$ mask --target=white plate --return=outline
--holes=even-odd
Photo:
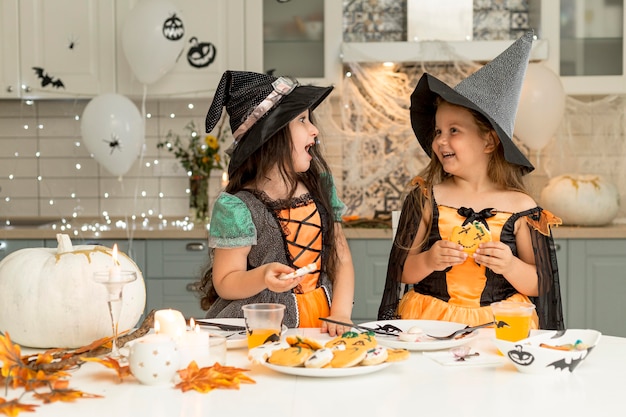
[[[294,367],[281,366],[264,362],[260,364],[271,369],[285,374],[309,377],[323,377],[327,378],[334,377],[342,377],[367,374],[379,371],[388,367],[391,363],[383,363],[378,365],[366,366],[357,366],[346,368],[316,368]]]
[[[245,331],[233,335],[233,331],[226,331],[206,325],[204,325],[199,328],[203,331],[209,331],[212,333],[220,334],[225,336],[229,336],[227,339],[227,349],[235,349],[247,347],[247,341]],[[203,319],[195,320],[199,323],[202,323],[206,321],[221,324],[240,326],[245,326],[245,322],[243,318],[215,318],[213,319]]]
[[[396,336],[375,335],[379,344],[389,347],[399,349],[406,349],[412,351],[427,351],[447,349],[458,346],[461,346],[469,342],[477,336],[476,331],[459,339],[443,340],[437,340],[426,336],[426,334],[441,335],[446,335],[467,326],[464,324],[451,322],[430,320],[383,320],[364,323],[359,323],[360,325],[374,329],[385,324],[391,324],[401,329],[406,332],[412,327],[416,326],[420,328],[425,332],[418,342],[407,342],[399,340]]]
[[[227,349],[235,349],[247,347],[247,339],[245,331],[234,334],[236,332],[221,330],[216,327],[208,326],[205,324],[199,329],[206,331],[227,336]],[[240,326],[246,327],[244,318],[213,318],[211,319],[203,319],[195,320],[199,323],[208,322],[222,324]],[[284,334],[287,329],[287,327],[283,325],[282,334]]]

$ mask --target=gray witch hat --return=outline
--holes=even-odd
[[[432,143],[434,134],[435,101],[438,95],[447,102],[469,108],[479,112],[487,118],[498,135],[503,147],[505,159],[509,162],[520,166],[524,175],[535,169],[534,167],[512,141],[515,119],[533,40],[533,32],[530,31],[516,41],[498,56],[452,88],[430,74],[424,73],[411,96],[410,118],[413,130],[421,146],[428,155],[432,158]]]
[[[219,83],[211,105],[206,116],[206,133],[211,132],[221,117],[224,106],[230,119],[230,125],[234,139],[233,145],[227,152],[231,157],[228,168],[230,175],[248,158],[273,136],[306,109],[313,111],[332,91],[334,87],[301,86],[296,80],[285,77],[277,77],[260,73],[241,71],[225,71]]]

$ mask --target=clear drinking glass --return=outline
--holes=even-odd
[[[123,287],[127,284],[136,280],[137,276],[136,271],[96,271],[93,276],[94,281],[104,285],[107,290],[108,294],[107,302],[111,319],[113,339],[112,341],[111,358],[120,358],[121,356],[117,345],[119,320],[123,301]]]

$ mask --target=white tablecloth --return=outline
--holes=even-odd
[[[227,365],[251,369],[246,374],[255,380],[257,384],[242,384],[239,390],[214,390],[206,394],[182,392],[172,386],[143,386],[130,375],[119,384],[115,372],[95,363],[86,363],[72,375],[69,386],[87,393],[102,395],[102,399],[80,399],[73,403],[42,404],[33,416],[95,417],[158,416],[171,417],[244,416],[248,417],[327,416],[462,416],[501,417],[558,416],[577,417],[623,415],[624,392],[626,369],[626,339],[604,335],[595,350],[573,373],[565,372],[546,375],[531,375],[519,373],[509,362],[498,366],[444,366],[420,352],[412,352],[409,360],[393,364],[385,369],[371,374],[338,378],[314,378],[281,374],[260,365],[252,365],[247,358],[247,349],[228,350]],[[483,352],[496,353],[492,343],[493,329],[482,329],[469,345]],[[291,329],[290,334],[295,332],[324,341],[329,337],[315,329]],[[9,391],[8,395],[3,391],[2,397],[12,399],[22,391]],[[23,402],[41,404],[37,401],[27,401]]]

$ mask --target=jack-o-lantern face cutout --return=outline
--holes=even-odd
[[[184,35],[184,26],[182,21],[175,13],[163,22],[162,32],[165,38],[172,41],[177,41],[181,39]]]
[[[516,350],[512,350],[508,352],[508,357],[515,363],[522,366],[527,366],[531,365],[534,361],[534,356],[530,352],[524,351],[522,345],[516,345]]]
[[[208,66],[215,61],[216,53],[216,49],[212,43],[207,42],[203,42],[199,43],[196,37],[192,37],[189,42],[193,45],[189,49],[187,55],[187,60],[189,64],[193,67],[198,68],[203,68]]]
[[[475,252],[481,242],[488,242],[492,240],[490,231],[481,223],[477,221],[475,221],[470,224],[463,226],[458,226],[454,227],[450,236],[449,240],[461,245],[463,247],[464,251],[471,255]]]

